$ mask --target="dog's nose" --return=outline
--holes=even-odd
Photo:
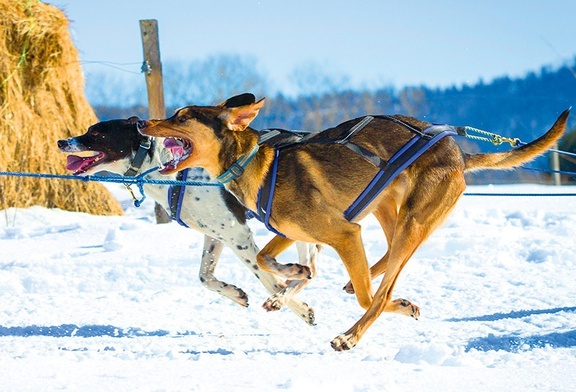
[[[68,147],[68,140],[58,140],[57,143],[59,149],[64,149],[67,145]]]

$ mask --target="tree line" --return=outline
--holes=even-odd
[[[343,121],[369,114],[402,114],[416,117],[434,123],[446,123],[454,125],[467,125],[509,137],[516,137],[525,142],[532,141],[547,130],[561,112],[576,103],[576,57],[570,63],[555,69],[544,67],[519,78],[501,77],[487,83],[481,80],[474,84],[447,88],[407,87],[397,90],[391,87],[383,87],[372,90],[349,88],[345,77],[328,76],[312,66],[295,70],[291,78],[298,91],[297,96],[288,96],[281,93],[271,94],[268,87],[270,83],[258,69],[255,59],[230,55],[219,55],[197,63],[169,62],[164,65],[164,89],[168,113],[185,104],[216,104],[237,93],[252,92],[258,97],[267,96],[267,104],[253,124],[258,129],[273,127],[298,130],[322,130],[336,125]],[[100,119],[125,118],[135,114],[147,118],[145,89],[142,75],[138,81],[106,80],[108,76],[101,74],[87,79],[87,95]],[[529,181],[547,182],[549,178],[541,173],[522,169],[511,172],[489,172],[476,173],[468,179],[474,183],[522,182]],[[495,147],[490,144],[458,139],[459,144],[468,152],[490,152],[505,149],[505,146]],[[575,152],[576,136],[570,134],[564,137],[560,146],[562,150]],[[576,162],[562,158],[561,170],[576,171]],[[530,165],[540,169],[549,168],[549,160],[544,156]],[[576,180],[567,175],[563,182]],[[569,128],[575,124],[571,118]]]

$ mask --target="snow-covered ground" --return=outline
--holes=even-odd
[[[394,296],[408,298],[421,307],[420,321],[384,313],[352,351],[342,353],[331,350],[330,340],[350,327],[363,313],[353,297],[341,290],[348,277],[332,249],[325,248],[320,257],[318,277],[298,296],[315,308],[317,325],[310,328],[288,310],[268,314],[260,307],[268,293],[228,249],[224,252],[216,275],[248,292],[251,306],[245,309],[202,287],[197,277],[203,236],[176,224],[155,225],[150,199],[139,210],[131,206],[123,190],[112,188],[126,207],[125,217],[101,217],[41,208],[0,210],[0,391],[49,391],[53,390],[114,391],[264,391],[283,390],[390,391],[572,391],[576,389],[576,197],[464,197],[449,219],[410,260],[397,285]],[[376,261],[386,249],[378,223],[369,217],[364,223],[363,236],[370,261]],[[468,192],[576,192],[576,187],[521,186],[469,187]],[[250,222],[260,246],[272,237],[259,222]],[[281,261],[296,259],[292,248]]]

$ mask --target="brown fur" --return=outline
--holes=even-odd
[[[300,144],[282,150],[270,223],[288,238],[276,236],[258,255],[259,267],[292,279],[307,278],[310,272],[295,265],[280,267],[274,259],[295,240],[326,244],[334,248],[342,260],[351,278],[347,291],[354,291],[361,306],[367,310],[363,317],[350,329],[332,341],[334,350],[346,350],[355,346],[367,329],[383,311],[418,317],[419,308],[405,299],[392,300],[392,293],[400,272],[420,245],[446,218],[465,189],[464,171],[485,169],[508,169],[528,161],[545,152],[563,133],[568,115],[566,110],[546,135],[525,146],[505,153],[469,155],[460,150],[453,138],[447,137],[438,142],[399,175],[362,213],[354,222],[347,221],[343,214],[379,170],[347,148],[334,144]],[[190,140],[195,149],[192,155],[181,163],[177,170],[193,166],[201,166],[217,177],[242,155],[248,153],[257,142],[259,134],[248,126],[263,106],[265,100],[253,101],[238,107],[230,107],[226,102],[216,107],[188,107],[178,110],[175,115],[165,120],[149,121],[143,125],[142,134],[158,137],[176,137]],[[353,138],[353,142],[387,160],[415,134],[396,123],[377,117]],[[242,176],[226,185],[248,207],[255,210],[258,190],[262,184],[273,160],[274,148],[263,145]],[[369,270],[362,242],[360,225],[355,223],[370,213],[381,223],[388,245],[388,252]],[[360,120],[355,118],[325,132],[324,136],[332,137],[353,126]],[[395,116],[415,127],[424,129],[431,124],[409,117]],[[371,280],[382,273],[386,273],[377,291],[373,294]]]

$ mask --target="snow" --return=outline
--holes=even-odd
[[[139,209],[133,207],[121,187],[110,186],[127,211],[124,217],[103,217],[38,207],[0,210],[0,391],[98,390],[137,391],[300,391],[317,389],[339,391],[574,391],[576,380],[576,207],[575,197],[510,197],[464,196],[447,222],[418,250],[401,275],[393,296],[407,298],[421,307],[420,320],[384,313],[352,351],[333,352],[328,342],[351,326],[363,313],[353,297],[341,290],[348,279],[341,263],[332,250],[325,247],[318,260],[318,276],[298,297],[315,307],[317,326],[309,327],[288,310],[268,314],[261,307],[268,293],[227,248],[223,253],[216,276],[243,288],[248,294],[251,306],[245,309],[202,287],[197,278],[203,235],[175,224],[155,225],[150,198]],[[369,258],[373,263],[384,253],[386,245],[376,220],[369,218],[364,221],[363,236]],[[469,187],[468,192],[576,193],[576,187],[549,187],[534,185]],[[273,237],[258,221],[250,222],[260,246]],[[280,260],[286,263],[297,258],[293,247]]]

